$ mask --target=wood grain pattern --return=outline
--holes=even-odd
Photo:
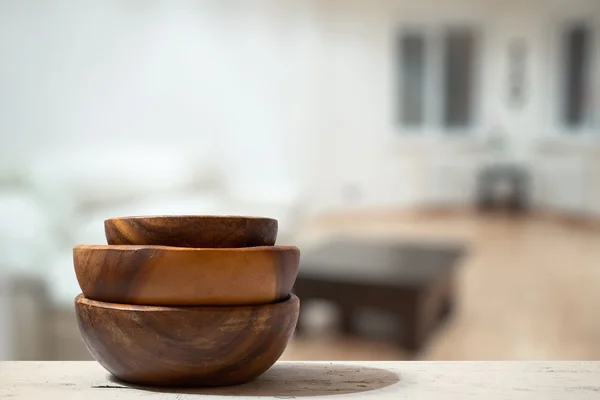
[[[283,302],[257,306],[223,307],[163,307],[123,305],[93,301],[80,295],[74,300],[78,324],[87,347],[97,361],[119,379],[133,384],[163,386],[218,386],[240,384],[256,378],[273,365],[283,352],[294,331],[299,311],[299,299],[293,295]]]
[[[223,249],[200,249],[152,246],[78,245],[73,250],[74,265],[77,278],[84,295],[89,299],[123,304],[200,306],[207,305],[247,305],[273,303],[287,298],[290,293],[298,272],[300,253],[298,248],[291,246],[271,246]]]
[[[234,248],[258,246],[271,246],[275,244],[278,230],[278,223],[275,219],[259,217],[229,216],[141,216],[139,217],[126,217],[109,219],[105,221],[105,231],[108,244],[115,245],[159,245],[179,247],[202,248]]]

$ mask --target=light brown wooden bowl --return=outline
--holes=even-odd
[[[291,246],[272,246],[226,249],[199,249],[158,246],[134,246],[80,245],[73,248],[74,267],[79,284],[87,299],[125,304],[198,306],[211,305],[249,305],[279,302],[289,296],[298,272],[300,253],[298,248]]]
[[[275,219],[259,217],[231,216],[146,216],[113,218],[105,221],[105,232],[108,245],[159,245],[179,247],[202,248],[234,248],[258,246],[271,246],[275,244],[278,230],[278,223]]]
[[[255,306],[225,307],[163,307],[123,305],[93,301],[80,295],[74,300],[78,324],[87,348],[96,360],[112,374],[123,381],[142,385],[165,386],[219,386],[239,384],[249,381],[262,374],[279,359],[294,331],[299,313],[299,299],[294,295],[279,303]]]

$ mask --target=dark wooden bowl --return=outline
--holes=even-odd
[[[105,231],[108,244],[113,245],[159,245],[179,247],[202,248],[235,248],[257,246],[271,246],[275,244],[278,230],[278,222],[274,219],[258,217],[228,216],[141,216],[133,217],[112,218],[105,221]]]
[[[291,246],[273,246],[221,249],[199,249],[156,246],[79,245],[73,248],[74,265],[77,278],[84,295],[89,299],[101,301],[126,304],[171,306],[248,305],[279,302],[289,296],[298,272],[300,253],[298,248]]]
[[[262,374],[276,362],[283,352],[295,329],[299,312],[299,299],[293,295],[283,302],[254,306],[224,307],[169,307],[135,306],[92,301],[80,294],[75,300],[77,319],[81,333],[88,349],[96,360],[113,375],[124,381],[140,385],[167,386],[224,386],[244,383]]]

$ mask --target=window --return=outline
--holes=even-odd
[[[398,74],[400,83],[399,102],[400,123],[407,128],[421,128],[432,125],[444,128],[453,132],[471,127],[474,121],[474,85],[476,73],[475,69],[475,35],[471,29],[451,29],[437,35],[410,32],[401,34],[398,40]]]
[[[585,126],[591,119],[591,111],[588,102],[588,90],[590,86],[591,39],[591,33],[588,26],[581,24],[570,27],[563,32],[563,42],[562,57],[564,65],[563,86],[562,91],[563,95],[562,116],[562,121],[565,126],[571,128],[577,128]]]
[[[415,34],[403,36],[400,41],[401,65],[401,70],[403,86],[401,93],[401,119],[404,124],[410,126],[420,126],[423,122],[424,112],[424,104],[425,76],[424,72],[425,64],[425,42],[423,37]]]
[[[449,127],[466,127],[471,123],[472,106],[473,52],[473,36],[466,31],[448,32],[444,40],[444,104],[443,108],[444,112],[444,124]]]

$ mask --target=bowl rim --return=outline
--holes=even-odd
[[[242,252],[246,253],[263,252],[298,252],[300,251],[298,247],[290,245],[277,245],[267,246],[269,245],[246,247],[206,248],[194,247],[183,247],[160,245],[120,245],[86,244],[78,244],[73,247],[73,251],[111,251],[130,252],[150,250],[158,250],[176,252],[224,252],[235,253]]]
[[[169,219],[176,220],[192,219],[203,220],[255,220],[268,222],[272,221],[277,223],[277,219],[269,217],[257,216],[233,215],[217,215],[189,214],[163,215],[157,214],[159,215],[136,215],[107,218],[104,222],[131,220],[165,220]]]
[[[211,312],[226,312],[249,311],[258,309],[262,310],[266,310],[279,308],[300,302],[299,298],[294,293],[290,293],[286,299],[277,302],[251,305],[239,305],[235,306],[229,305],[185,306],[170,306],[148,305],[143,305],[120,303],[106,302],[89,299],[82,293],[76,296],[74,301],[76,306],[83,305],[91,307],[123,311],[140,312],[200,312],[204,311]]]

